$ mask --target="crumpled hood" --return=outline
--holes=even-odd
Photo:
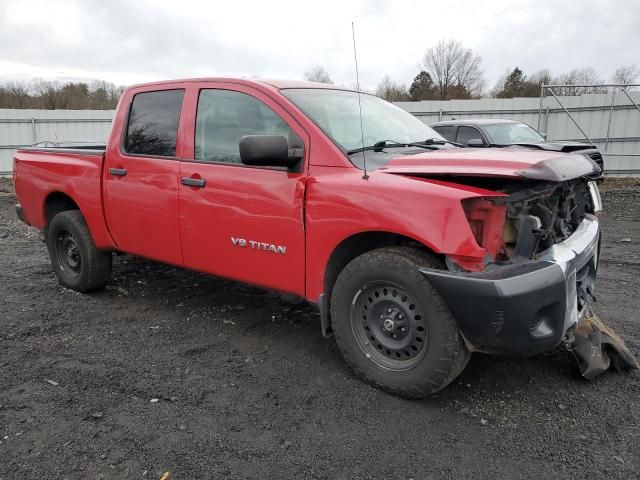
[[[452,148],[425,152],[413,155],[406,155],[393,158],[379,171],[385,173],[412,175],[443,175],[509,177],[554,181],[562,181],[589,175],[600,171],[599,167],[584,155],[563,153],[541,150],[526,150],[514,148]]]
[[[595,147],[587,143],[568,141],[548,141],[543,143],[521,144],[517,145],[523,148],[527,148],[567,153],[595,149]]]

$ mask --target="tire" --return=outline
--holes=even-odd
[[[331,303],[332,326],[337,344],[346,362],[362,380],[382,390],[407,398],[421,398],[437,392],[456,378],[466,366],[471,354],[466,347],[450,312],[431,284],[419,271],[420,267],[442,268],[442,263],[433,256],[410,247],[385,247],[368,252],[351,261],[340,273],[332,292]]]
[[[79,292],[86,293],[103,287],[109,278],[111,272],[112,258],[111,252],[101,251],[96,248],[83,216],[79,210],[69,210],[58,213],[51,219],[46,232],[46,242],[52,266],[60,284],[68,288]]]

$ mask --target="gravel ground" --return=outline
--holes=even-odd
[[[302,300],[124,255],[115,259],[113,277],[105,290],[87,296],[59,287],[52,273],[44,245],[37,238],[37,233],[15,220],[10,182],[0,179],[0,479],[143,478],[158,479],[167,471],[170,479],[270,478],[563,479],[640,479],[640,373],[609,373],[589,382],[582,379],[571,356],[561,349],[528,359],[507,359],[475,354],[460,378],[438,395],[421,401],[405,401],[363,385],[345,366],[333,341],[321,338],[317,312]],[[635,355],[640,355],[640,279],[640,185],[630,182],[605,187],[604,240],[597,312],[619,332]]]

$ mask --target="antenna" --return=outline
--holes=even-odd
[[[358,94],[358,101],[360,121],[361,136],[363,151],[362,150],[363,160],[364,174],[362,178],[367,181],[369,177],[367,173],[366,162],[366,153],[364,149],[364,138],[363,123],[361,101],[361,95],[359,81],[359,76],[357,58],[356,44],[355,35],[355,28],[353,20],[352,23],[352,32],[353,44],[354,56],[356,79],[356,83]]]

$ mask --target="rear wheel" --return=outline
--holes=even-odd
[[[110,276],[112,261],[112,253],[98,250],[95,245],[80,210],[69,210],[56,214],[50,221],[46,234],[46,242],[52,266],[61,285],[80,292],[88,292],[103,287]]]
[[[339,275],[333,290],[331,302],[331,314],[336,341],[346,361],[363,380],[377,387],[404,397],[414,398],[427,396],[443,388],[460,374],[468,362],[470,355],[446,306],[429,282],[419,271],[420,267],[440,267],[435,257],[415,249],[403,247],[386,247],[368,252],[350,262]]]

